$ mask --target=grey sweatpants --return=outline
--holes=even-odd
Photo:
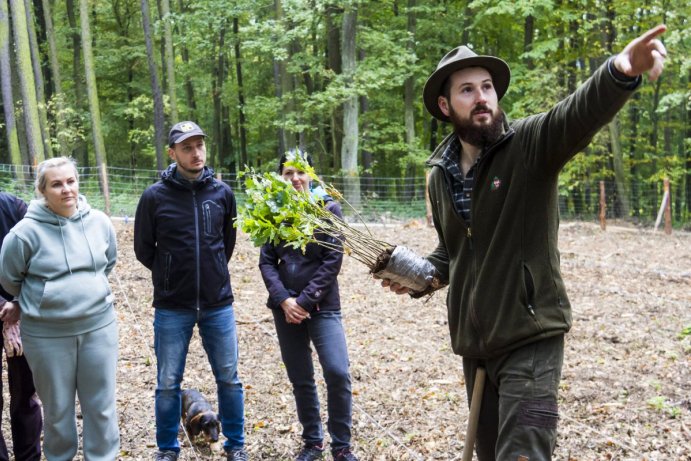
[[[480,461],[547,461],[551,460],[556,442],[558,415],[557,397],[562,368],[564,351],[564,334],[525,345],[501,356],[484,360],[463,358],[463,366],[469,403],[471,400],[475,377],[478,366],[484,367],[487,373],[482,400],[475,448]]]
[[[75,394],[78,398],[83,418],[83,451],[85,461],[112,461],[117,459],[119,451],[119,433],[116,409],[116,370],[118,351],[118,338],[117,323],[113,322],[103,328],[76,336],[60,337],[33,337],[22,333],[22,340],[26,357],[33,374],[36,389],[44,409],[44,455],[48,461],[65,461],[73,459],[78,449],[78,439],[75,406]]]

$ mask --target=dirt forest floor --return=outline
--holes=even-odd
[[[561,384],[559,436],[554,459],[566,461],[607,460],[691,460],[691,337],[680,334],[691,325],[691,234],[678,232],[670,236],[648,230],[609,227],[606,233],[590,223],[562,223],[560,235],[562,269],[573,307],[574,326],[567,336],[565,362]],[[346,257],[339,279],[354,391],[353,438],[355,451],[362,461],[407,460],[461,460],[468,410],[461,360],[450,351],[444,292],[438,293],[426,302],[386,293],[356,260]],[[246,446],[252,460],[289,460],[300,447],[300,431],[290,387],[281,361],[271,316],[265,305],[266,292],[257,267],[258,251],[242,233],[230,264],[240,345],[240,375],[246,395]],[[155,384],[150,273],[133,258],[131,224],[117,223],[120,257],[111,282],[117,301],[120,332],[120,364],[118,378],[118,402],[122,448],[121,459],[151,459],[155,449],[153,398]],[[417,221],[404,224],[371,227],[372,232],[384,240],[405,245],[424,255],[436,244],[436,233]],[[215,384],[196,332],[188,356],[184,386],[201,390],[216,407]],[[184,440],[180,460],[224,459],[203,443],[193,445]],[[318,382],[325,411],[324,382],[317,367]],[[4,433],[9,434],[5,408]]]

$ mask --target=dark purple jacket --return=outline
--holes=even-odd
[[[330,249],[315,243],[307,244],[304,255],[300,249],[289,248],[282,243],[278,245],[266,244],[262,246],[260,252],[259,267],[269,294],[267,306],[273,309],[280,309],[280,303],[290,297],[294,297],[299,305],[309,312],[327,310],[340,310],[340,298],[337,277],[341,267],[343,258],[342,252]],[[342,217],[341,207],[336,201],[331,200],[326,202],[325,208],[338,217]],[[338,240],[317,232],[315,239],[338,244]]]
[[[7,234],[24,216],[27,210],[27,206],[24,201],[10,194],[4,192],[0,192],[0,249],[2,246],[2,241]],[[8,300],[13,300],[15,297],[8,293],[0,285],[0,304],[2,304]]]

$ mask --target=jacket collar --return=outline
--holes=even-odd
[[[214,171],[207,166],[204,166],[203,170],[198,179],[191,181],[184,180],[178,177],[177,173],[177,164],[172,162],[161,174],[161,180],[179,188],[188,189],[197,189],[203,185],[208,183],[213,180],[214,175]]]

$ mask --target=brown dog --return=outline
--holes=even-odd
[[[218,416],[213,410],[210,404],[199,391],[192,389],[188,389],[182,391],[182,419],[186,430],[191,440],[193,440],[201,433],[208,444],[214,443],[218,442],[220,427]]]

